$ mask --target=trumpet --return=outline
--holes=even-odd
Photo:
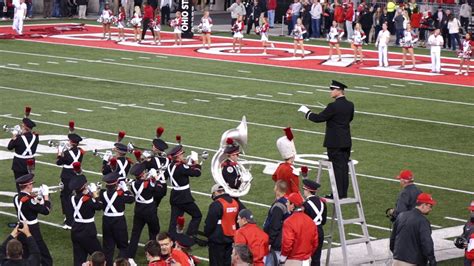
[[[49,140],[48,142],[48,146],[58,148],[58,151],[63,152],[64,152],[71,148],[70,145],[69,141],[65,141]]]
[[[3,125],[3,131],[12,133],[14,135],[21,135],[22,133],[21,127],[22,126],[18,125],[13,126]]]
[[[135,150],[139,150],[143,153],[142,154],[140,159],[143,160],[151,158],[155,156],[155,152],[151,150],[146,149],[135,146],[132,142],[129,142],[127,145],[128,151],[129,153],[133,153]]]
[[[191,153],[186,159],[186,164],[191,166],[192,165],[196,162],[198,162],[199,165],[201,165],[205,162],[204,161],[208,159],[209,155],[210,154],[206,151],[203,151],[199,156],[198,153],[194,151],[191,151]],[[200,156],[201,160],[199,163],[198,161]]]
[[[102,159],[102,160],[109,161],[110,157],[111,159],[113,155],[112,151],[108,150],[105,152],[100,152],[96,149],[94,149],[92,153],[93,155],[98,157]]]
[[[39,201],[41,201],[44,197],[43,193],[42,186],[41,187],[37,187],[32,189],[32,194],[35,195],[36,199]],[[57,186],[49,186],[49,193],[56,193],[61,191],[64,189],[64,185],[61,181]]]

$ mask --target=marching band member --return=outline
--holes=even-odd
[[[233,53],[235,52],[240,53],[242,46],[243,32],[245,25],[242,19],[242,17],[240,14],[237,18],[237,20],[233,26],[232,28],[233,36],[233,50],[229,51]],[[238,43],[239,49],[240,50],[236,50],[236,43]]]
[[[210,49],[211,43],[211,29],[213,25],[213,23],[211,18],[209,15],[209,11],[205,11],[203,17],[201,18],[201,22],[199,26],[201,28],[202,32],[203,49],[206,45],[207,43],[207,49]]]
[[[197,162],[186,162],[184,158],[184,151],[183,146],[179,145],[170,150],[169,157],[172,161],[168,166],[166,175],[170,180],[172,187],[173,185],[170,197],[171,211],[168,233],[172,234],[176,232],[177,218],[185,213],[189,214],[192,218],[188,226],[186,234],[193,236],[197,234],[202,215],[200,210],[191,194],[189,182],[189,177],[199,177],[201,174],[201,165],[197,164]]]
[[[80,136],[74,133],[70,133],[68,136],[70,148],[64,152],[63,147],[59,146],[58,149],[58,154],[56,164],[63,167],[60,176],[63,187],[60,193],[60,197],[61,201],[62,211],[65,217],[63,229],[71,229],[72,224],[73,220],[73,212],[71,202],[72,190],[69,189],[69,184],[71,180],[75,178],[77,174],[74,168],[73,164],[77,162],[81,163],[83,159],[84,151],[78,146],[82,139]]]
[[[142,18],[141,17],[141,11],[139,6],[135,6],[135,11],[132,20],[130,21],[133,27],[134,33],[134,40],[135,42],[139,42],[139,38],[141,25]]]
[[[176,13],[176,18],[171,21],[171,26],[173,29],[173,30],[175,37],[175,42],[174,46],[178,45],[181,46],[182,44],[182,40],[181,36],[182,30],[181,31],[182,22],[181,13],[182,12],[178,11]]]
[[[103,26],[103,39],[106,39],[106,35],[108,34],[108,36],[107,40],[111,40],[111,26],[113,14],[112,10],[110,10],[110,8],[109,3],[105,3],[104,9],[101,15],[100,20]]]
[[[320,265],[322,248],[323,244],[324,236],[323,226],[325,225],[327,218],[327,209],[325,200],[316,195],[317,190],[321,186],[317,182],[307,179],[303,179],[303,194],[306,199],[304,203],[303,202],[304,211],[313,221],[317,225],[318,244],[316,249],[311,258],[311,265]]]
[[[279,138],[276,143],[279,151],[281,155],[285,162],[279,164],[279,165],[275,172],[272,176],[273,181],[283,180],[288,184],[288,188],[286,194],[287,196],[293,193],[299,193],[299,178],[297,174],[298,172],[293,165],[296,153],[295,145],[293,139],[294,138],[290,128],[284,128],[285,136]]]
[[[231,138],[226,139],[227,146],[224,151],[227,155],[227,159],[221,163],[222,171],[222,176],[229,187],[233,189],[239,189],[242,182],[241,177],[241,170],[239,164],[237,163],[240,153],[240,148],[238,144]],[[239,209],[245,209],[245,207],[238,198],[235,197],[239,205]]]
[[[107,266],[112,266],[113,262],[115,247],[119,248],[119,257],[124,258],[128,258],[128,236],[127,223],[124,214],[125,208],[125,204],[129,204],[134,202],[134,198],[127,186],[124,182],[118,184],[119,173],[113,172],[103,176],[102,180],[105,182],[106,188],[100,191],[100,200],[103,204],[103,218],[102,222],[103,242],[103,248],[106,259]]]
[[[146,162],[146,169],[149,170],[154,169],[158,172],[157,182],[159,182],[161,186],[158,186],[154,195],[154,200],[157,208],[158,208],[162,199],[167,193],[167,184],[164,170],[169,166],[170,160],[165,156],[165,151],[168,147],[167,143],[160,138],[164,131],[163,127],[159,127],[156,131],[156,138],[152,142],[152,151],[156,155]]]
[[[468,77],[469,73],[469,69],[470,61],[472,54],[472,47],[474,44],[472,40],[471,39],[472,37],[470,33],[466,33],[465,38],[462,43],[462,49],[459,53],[460,60],[460,64],[459,71],[454,75],[461,75],[464,62],[466,62],[466,72],[463,74]]]
[[[124,41],[125,39],[124,32],[126,16],[125,9],[122,5],[119,10],[119,13],[117,21],[117,27],[119,31],[119,37],[118,41]]]
[[[390,40],[390,33],[388,30],[387,22],[382,24],[382,29],[379,33],[376,40],[375,45],[378,49],[379,67],[387,67],[389,66],[388,61],[388,44]]]
[[[25,2],[25,0],[21,0],[19,1],[13,1],[14,5],[14,18],[13,22],[12,29],[15,30],[18,35],[22,35],[23,33],[23,24],[27,14],[27,6]]]
[[[146,168],[146,164],[143,162],[134,164],[130,171],[131,174],[137,178],[131,184],[131,189],[135,197],[135,204],[132,231],[129,246],[129,258],[134,259],[135,257],[141,233],[145,225],[148,225],[149,240],[155,239],[160,230],[160,228],[156,205],[154,201],[153,196],[161,185],[155,181],[156,172],[152,171],[145,173]]]
[[[264,16],[262,20],[263,22],[262,26],[256,28],[259,28],[259,32],[257,32],[261,35],[261,39],[263,48],[263,55],[267,55],[266,51],[269,43],[271,47],[274,47],[274,44],[269,42],[269,41],[268,32],[270,27],[269,26],[268,19],[265,17]]]
[[[304,54],[305,52],[303,43],[304,39],[304,35],[306,32],[306,30],[303,24],[302,23],[302,19],[300,18],[298,18],[293,30],[292,33],[294,37],[294,52],[293,57],[296,57],[297,47],[299,46],[302,52],[301,57],[304,58]]]
[[[155,17],[154,26],[153,30],[154,28],[156,38],[158,41],[157,45],[161,45],[161,33],[160,35],[161,29],[161,13],[160,9],[157,8],[155,11],[156,16]]]
[[[354,59],[353,63],[357,63],[358,62],[362,63],[363,61],[363,57],[362,48],[363,40],[367,37],[361,28],[361,27],[360,23],[356,23],[353,34],[352,38],[352,42],[351,45],[354,50]],[[357,55],[359,55],[359,60],[357,59]]]
[[[90,255],[96,251],[101,251],[102,249],[99,241],[97,238],[97,231],[94,219],[95,212],[103,208],[102,202],[98,201],[99,193],[96,184],[92,183],[88,186],[86,177],[82,173],[71,180],[69,184],[69,188],[75,191],[75,195],[71,196],[71,201],[74,212],[73,216],[74,222],[72,225],[71,236],[73,247],[73,254],[74,266],[80,266],[87,260],[87,256]]]
[[[441,71],[441,47],[443,46],[444,42],[443,38],[440,34],[440,29],[435,29],[434,33],[433,34],[429,36],[427,44],[430,45],[430,49],[432,68],[432,73],[440,73]]]
[[[19,177],[16,181],[20,188],[20,192],[16,195],[15,195],[13,200],[17,214],[18,221],[25,223],[29,226],[29,229],[41,253],[41,265],[53,265],[53,261],[51,255],[47,246],[43,239],[37,218],[38,214],[49,215],[51,207],[51,203],[49,199],[49,186],[43,185],[39,188],[43,197],[43,200],[38,200],[32,193],[34,181],[34,174],[26,174],[26,175]]]
[[[152,33],[153,37],[153,44],[156,44],[156,37],[155,35],[153,22],[154,18],[154,10],[152,6],[148,4],[149,3],[145,1],[143,4],[143,13],[144,11],[142,23],[143,26],[141,38],[141,43],[144,39],[146,34],[146,32],[149,28]]]
[[[401,69],[405,69],[405,64],[406,56],[407,52],[409,52],[411,56],[412,62],[412,70],[416,70],[416,63],[414,54],[413,45],[417,40],[416,36],[412,30],[411,25],[407,23],[405,31],[403,32],[403,36],[401,40],[402,52],[403,50],[402,64]]]
[[[28,117],[31,111],[31,107],[25,107],[25,118],[23,118],[21,126],[21,134],[19,135],[13,134],[11,139],[8,144],[7,149],[10,150],[14,150],[14,156],[11,168],[14,174],[15,179],[20,177],[29,173],[27,163],[28,160],[34,160],[34,158],[39,141],[39,135],[31,130],[37,125]],[[17,184],[17,190],[19,193],[19,187]]]
[[[332,60],[332,56],[334,47],[336,48],[337,53],[339,57],[338,62],[342,60],[341,57],[341,53],[339,48],[339,44],[341,39],[345,32],[338,27],[338,23],[334,20],[327,36],[329,44],[329,56],[328,60]]]
[[[102,174],[105,175],[111,172],[117,172],[120,174],[119,181],[120,182],[124,181],[126,178],[133,162],[130,158],[126,157],[128,151],[128,147],[124,144],[119,142],[116,142],[113,149],[115,153],[115,157],[111,158],[103,157],[103,163]]]
[[[236,223],[238,212],[240,211],[238,202],[225,192],[224,188],[216,183],[211,190],[211,195],[213,202],[210,204],[207,216],[205,222],[204,233],[208,239],[208,246],[209,262],[211,266],[220,265],[231,265],[231,257],[233,245],[233,240],[236,229]]]

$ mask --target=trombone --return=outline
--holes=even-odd
[[[71,148],[69,142],[70,141],[66,141],[50,140],[48,142],[48,146],[51,147],[58,148],[58,151],[63,152],[64,152]]]
[[[3,126],[2,125],[3,131],[12,133],[14,135],[21,135],[22,133],[21,126],[19,125],[12,126],[4,125]]]

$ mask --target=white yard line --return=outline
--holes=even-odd
[[[34,116],[41,117],[42,115],[38,113],[31,113],[30,111],[30,115]]]
[[[106,61],[115,62],[115,59],[107,58],[103,58],[102,60]]]
[[[133,58],[121,57],[122,60],[125,60],[130,61],[135,60]]]
[[[218,97],[216,97],[216,99],[228,101],[229,101],[233,100],[229,98]]]
[[[450,151],[431,148],[410,145],[381,141],[367,139],[355,137],[352,137],[353,140],[357,140],[367,142],[387,145],[422,150],[426,151],[443,153],[470,157],[474,157],[474,154],[462,153]],[[8,90],[25,92],[30,93],[60,97],[64,98],[80,100],[85,101],[96,102],[104,104],[116,105],[120,106],[123,104],[114,102],[92,99],[80,97],[51,93],[41,92],[30,90],[18,89],[4,86],[0,86],[0,89],[4,89]],[[216,117],[209,116],[190,113],[181,112],[164,109],[160,109],[152,108],[144,106],[130,106],[130,107],[156,111],[174,114],[184,115],[189,116],[222,121],[240,123],[240,121],[238,120]],[[258,123],[250,122],[246,122],[249,124],[264,127],[279,129],[283,129],[284,127],[273,125]],[[320,135],[324,135],[324,133],[310,130],[296,129],[295,127],[294,131],[302,132],[312,134]]]
[[[60,62],[52,61],[47,61],[46,63],[50,64],[54,64],[58,65],[59,63]]]
[[[442,228],[443,227],[438,225],[432,224],[431,223],[431,227],[438,229]]]
[[[274,97],[272,95],[264,94],[255,94],[258,96],[270,98]]]
[[[317,85],[283,81],[262,79],[258,78],[254,78],[211,73],[176,69],[153,67],[122,63],[114,62],[99,62],[92,60],[76,58],[58,56],[21,52],[2,50],[0,50],[0,52],[6,53],[19,54],[41,57],[53,58],[72,59],[86,62],[95,63],[110,64],[129,67],[158,70],[170,72],[185,73],[191,74],[225,78],[230,79],[235,79],[271,83],[280,84],[313,88],[320,88],[326,90],[318,90],[316,91],[327,92],[327,86],[323,86]],[[354,90],[354,92],[371,94],[402,98],[418,100],[440,102],[454,104],[474,106],[474,103],[468,102],[463,102],[429,98],[413,96],[395,94],[378,92],[370,91],[360,91]],[[377,85],[373,85],[374,87],[387,88],[387,86]],[[167,58],[166,56],[155,56],[160,57]],[[456,85],[449,84],[448,85],[454,86]]]
[[[77,63],[79,62],[71,60],[67,60],[64,62],[71,63]]]
[[[408,84],[418,86],[423,86],[423,84],[418,83],[408,82]]]
[[[137,58],[142,59],[149,60],[152,58],[148,57],[140,56]]]
[[[101,108],[106,109],[113,110],[117,110],[117,108],[108,106],[101,106]]]
[[[9,66],[16,67],[20,67],[20,65],[18,64],[8,63],[10,64],[6,64]]]
[[[93,110],[81,108],[77,108],[77,110],[85,112],[93,112]]]
[[[465,223],[467,222],[467,219],[463,219],[452,217],[443,217],[446,219],[460,222]]]
[[[223,93],[219,93],[199,90],[157,85],[137,83],[124,81],[120,81],[87,76],[82,76],[52,72],[36,70],[27,69],[11,68],[2,66],[1,68],[12,69],[10,70],[47,74],[57,76],[80,78],[88,80],[101,81],[113,83],[130,85],[137,86],[157,88],[167,89],[171,90],[205,94],[214,95],[226,96],[227,94]],[[396,119],[420,122],[439,124],[443,125],[461,127],[470,128],[474,128],[474,125],[467,125],[433,120],[423,119],[393,115],[384,114],[367,112],[361,111],[355,111],[355,113]],[[244,95],[239,97],[240,98],[259,101],[263,101],[299,106],[303,103],[298,103],[282,101],[278,100],[261,98],[256,97],[252,97]],[[313,105],[305,104],[309,107],[313,107],[322,108],[317,105]]]
[[[237,72],[244,73],[251,73],[251,71],[241,70],[237,70]]]
[[[67,114],[67,112],[56,110],[50,110],[51,112],[61,114]]]
[[[279,92],[276,94],[288,96],[293,96],[293,94],[289,93]]]
[[[315,94],[313,92],[307,91],[299,91],[299,90],[296,92],[303,94]]]
[[[148,104],[153,105],[160,106],[164,106],[164,104],[160,103],[149,102]]]
[[[405,87],[405,85],[401,84],[389,84],[392,86],[401,87]]]
[[[39,63],[29,62],[26,64],[30,65],[39,66]]]
[[[186,102],[173,100],[172,102],[175,103],[179,104],[183,104],[183,105],[188,103]]]
[[[209,100],[199,99],[195,98],[194,101],[202,102],[209,103],[210,101]]]
[[[379,85],[372,85],[373,87],[382,88],[389,88],[387,86]]]
[[[365,87],[355,86],[354,88],[358,89],[369,90],[371,89],[367,87]]]

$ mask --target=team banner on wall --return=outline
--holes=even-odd
[[[179,10],[181,11],[182,19],[182,28],[181,26],[182,32],[182,37],[185,38],[191,38],[193,37],[193,33],[192,28],[193,30],[194,14],[194,7],[192,3],[192,0],[180,0],[180,5]]]

